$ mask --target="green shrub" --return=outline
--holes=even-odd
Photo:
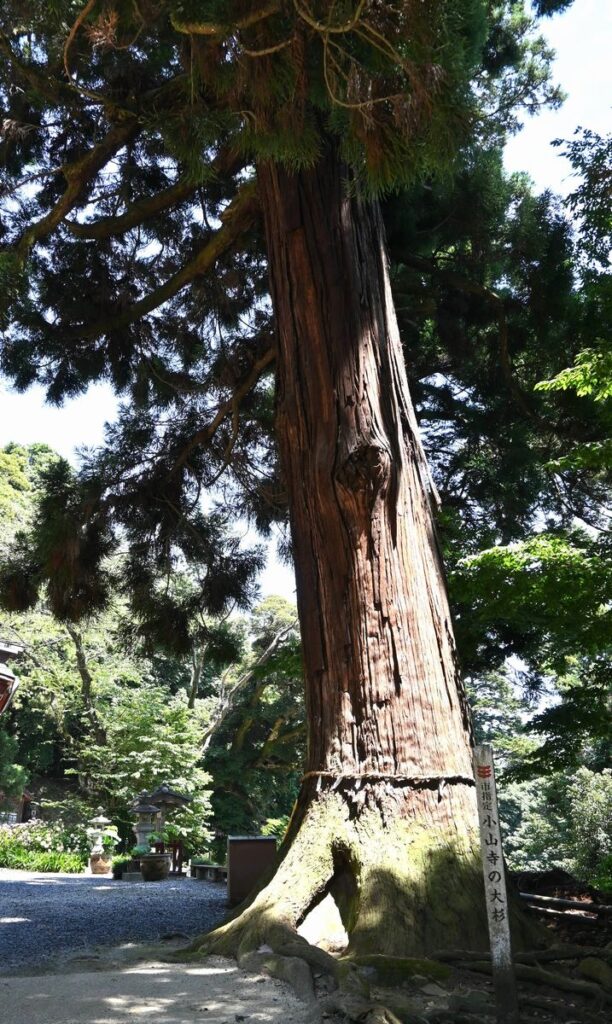
[[[114,879],[120,879],[123,873],[131,862],[132,858],[130,854],[120,854],[113,856],[112,862],[112,874]]]
[[[0,825],[0,866],[16,870],[55,871],[74,873],[82,871],[88,860],[88,844],[84,829],[68,829],[60,822],[31,821],[26,823],[14,825]]]
[[[149,854],[151,849],[150,844],[137,844],[131,848],[130,855],[133,858],[138,858],[145,855]]]
[[[276,818],[268,818],[261,827],[261,834],[265,836],[273,836],[279,839],[283,839],[288,827],[290,819],[290,815],[284,815]]]
[[[1,861],[1,866],[15,870],[25,870],[39,872],[81,873],[85,865],[83,859],[80,855],[72,853],[48,851],[44,852],[34,852],[16,844],[12,847],[5,847]]]
[[[80,855],[74,853],[58,852],[47,852],[45,853],[36,853],[31,855],[31,866],[27,869],[42,872],[82,873],[85,865]]]
[[[607,894],[612,893],[612,854],[609,854],[600,861],[596,868],[590,876],[588,880],[593,886]]]

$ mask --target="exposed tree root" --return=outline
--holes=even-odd
[[[515,968],[516,975],[519,979],[544,985],[560,990],[592,997],[598,1001],[599,1005],[612,1005],[612,997],[605,992],[602,987],[595,982],[571,978],[564,975],[537,967],[516,963]],[[478,973],[491,974],[491,963],[484,960],[479,961],[470,961],[456,962],[455,966]]]
[[[460,950],[440,954],[447,960],[461,959],[467,968],[490,972],[484,893],[476,831],[466,827],[466,787],[449,785],[442,793],[428,781],[417,789],[385,782],[360,787],[348,782],[314,791],[315,781],[295,814],[274,870],[259,888],[222,926],[196,940],[188,952],[189,958],[209,954],[234,957],[244,969],[263,971],[291,984],[300,998],[311,1005],[313,1022],[325,1018],[369,1024],[397,1024],[408,1020],[460,1022],[474,1020],[473,1014],[440,1009],[412,1014],[402,1011],[402,999],[372,997],[371,992],[397,991],[414,979],[448,982],[450,968],[430,956],[448,942],[472,947],[467,956]],[[299,935],[317,907],[324,921],[323,900],[332,905],[344,926],[349,945],[338,958]],[[515,948],[533,947],[533,924],[516,909]],[[584,980],[570,990],[595,995],[598,987]],[[544,973],[539,968],[522,965],[522,970]]]
[[[514,954],[514,959],[516,963],[537,965],[542,962],[558,962],[581,959],[592,956],[612,964],[612,948],[563,944],[533,951],[522,951]],[[454,962],[474,960],[479,961],[491,959],[489,953],[484,954],[477,950],[458,950],[438,950],[433,955],[434,959],[444,962]]]
[[[601,1024],[601,1015],[592,1013],[581,1007],[577,1007],[558,1000],[547,997],[521,993],[520,1000],[521,1006],[527,1006],[545,1010],[552,1015],[553,1014],[560,1020],[570,1019],[574,1021],[578,1019],[586,1024]]]
[[[192,949],[243,958],[265,946],[278,955],[303,957],[312,966],[334,973],[336,961],[321,949],[313,949],[296,932],[311,910],[331,893],[350,939],[349,952],[354,955],[376,953],[399,957],[421,956],[441,945],[441,939],[454,937],[484,950],[488,947],[482,880],[473,832],[466,834],[459,798],[456,815],[463,828],[453,828],[453,800],[458,800],[449,786],[444,817],[437,813],[440,802],[436,786],[418,794],[418,804],[413,815],[393,815],[393,811],[406,800],[406,794],[385,785],[365,787],[350,794],[336,790],[318,794],[290,830],[273,877],[236,912],[228,922],[196,942]]]
[[[325,976],[329,1012],[341,1012],[345,1019],[391,1024],[393,1012],[374,1007],[369,997],[369,981],[393,987],[418,975],[432,979],[444,976],[449,970],[426,956],[445,941],[466,942],[484,954],[488,944],[483,886],[475,831],[466,831],[463,787],[448,786],[442,797],[436,785],[423,786],[416,792],[384,783],[361,788],[346,784],[312,794],[296,812],[273,876],[220,927],[195,941],[188,952],[189,958],[209,954],[235,957],[242,968],[264,970],[291,984],[305,1002],[316,999],[312,973]],[[340,960],[297,934],[310,913],[331,895],[348,936],[348,946]]]

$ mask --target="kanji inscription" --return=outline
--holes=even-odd
[[[508,911],[508,901],[503,862],[502,841],[499,822],[492,749],[488,743],[474,748],[474,772],[476,785],[486,905],[490,938],[492,966],[497,1006],[497,1019],[500,1024],[517,1024],[519,1018],[512,958]]]

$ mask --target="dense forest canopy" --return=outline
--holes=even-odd
[[[315,828],[306,880],[292,906],[272,888],[247,919],[247,945],[262,938],[258,914],[275,919],[285,938],[324,891],[350,892],[360,864],[365,876],[359,905],[344,908],[356,947],[369,947],[376,872],[359,819],[378,822],[388,883],[375,889],[390,911],[423,883],[425,854],[417,852],[400,887],[391,869],[407,820],[424,819],[446,837],[450,820],[467,827],[452,855],[469,893],[469,726],[431,518],[436,502],[465,674],[474,681],[518,655],[532,689],[552,682],[563,696],[537,720],[549,741],[531,757],[534,772],[553,754],[557,765],[601,762],[609,636],[607,521],[610,285],[601,179],[608,142],[585,130],[566,145],[584,179],[566,209],[551,194],[534,195],[526,178],[503,173],[500,148],[526,112],[562,99],[550,77],[551,54],[537,34],[537,18],[568,6],[564,2],[539,4],[533,17],[517,3],[323,4],[64,2],[33,5],[15,0],[2,11],[0,96],[3,106],[2,369],[22,389],[39,380],[56,403],[108,379],[125,402],[101,449],[87,455],[77,475],[61,460],[48,466],[37,511],[0,569],[3,606],[24,613],[45,593],[51,611],[72,630],[118,595],[128,604],[131,639],[181,655],[215,640],[209,621],[252,602],[261,553],[241,547],[231,526],[247,517],[263,534],[290,518],[305,659],[308,762],[280,873],[299,861],[299,829]],[[436,941],[433,931],[376,936],[387,952],[421,951]],[[453,918],[480,944],[482,925],[456,905]],[[405,379],[406,369],[435,485],[425,465]],[[443,808],[433,805],[435,786],[451,781]],[[391,298],[378,198],[389,244]],[[568,719],[579,723],[579,743],[567,741]],[[221,948],[244,941],[231,928]],[[345,848],[332,838],[343,822]]]
[[[187,649],[197,607],[217,613],[237,600],[250,601],[260,554],[237,549],[227,530],[228,521],[247,515],[263,531],[286,519],[286,497],[278,469],[273,426],[273,350],[263,247],[249,167],[258,142],[239,118],[220,126],[194,54],[204,45],[217,55],[233,37],[228,13],[227,35],[182,39],[169,30],[153,63],[149,51],[166,21],[164,10],[141,11],[134,51],[116,49],[136,11],[131,5],[94,5],[77,27],[69,46],[70,86],[63,63],[71,12],[54,5],[32,17],[31,5],[15,4],[5,10],[5,73],[3,298],[12,319],[2,343],[3,367],[23,387],[38,378],[54,401],[79,391],[101,375],[129,397],[103,451],[88,456],[78,484],[64,466],[50,485],[37,551],[25,550],[5,590],[14,608],[32,600],[58,558],[63,562],[50,596],[56,611],[72,617],[105,600],[116,585],[128,592],[134,621],[156,641]],[[598,594],[606,592],[609,561],[607,542],[575,527],[604,529],[610,419],[604,341],[610,318],[606,176],[610,143],[586,130],[565,145],[582,181],[564,208],[552,194],[535,196],[525,178],[504,174],[500,148],[525,111],[559,101],[560,92],[549,80],[550,53],[534,30],[534,23],[515,6],[496,8],[476,78],[479,112],[454,159],[453,173],[427,180],[411,171],[412,183],[384,204],[398,314],[415,406],[441,502],[440,530],[456,596],[461,660],[468,674],[501,665],[511,653],[522,657],[534,686],[553,671],[563,676],[568,657],[607,648]],[[104,151],[67,196],[64,176],[50,173],[81,150],[97,116],[115,116],[89,88],[109,74],[112,94],[143,95],[142,75],[173,79],[174,97],[168,111],[145,114],[147,99],[139,99],[133,138]],[[170,593],[162,581],[177,558],[189,562],[198,586]],[[129,540],[131,555],[108,581],[103,559],[120,537]],[[541,612],[543,591],[563,585],[565,614]],[[80,558],[61,559],[67,531],[79,540]],[[550,531],[524,550],[501,550],[545,527]],[[216,512],[205,514],[196,498],[212,486]],[[260,60],[278,74],[288,46]],[[540,565],[538,587],[523,584],[525,564]],[[25,228],[37,208],[40,253]],[[463,19],[475,38],[486,30],[475,13]],[[57,291],[57,266],[80,285]],[[585,586],[568,588],[559,572],[579,573]],[[533,391],[538,383],[564,373],[555,389]],[[82,335],[93,317],[101,333]],[[586,679],[593,675],[589,662],[577,671]],[[293,97],[296,83],[277,86]],[[593,392],[583,382],[604,378]],[[188,254],[186,276],[176,277]],[[569,214],[580,220],[577,237]]]

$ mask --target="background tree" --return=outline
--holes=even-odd
[[[191,625],[192,650],[181,656],[158,648],[148,653],[149,642],[126,625],[125,606],[115,592],[108,610],[76,626],[53,618],[43,599],[33,611],[0,615],[0,634],[25,646],[19,668],[21,688],[0,740],[1,789],[7,798],[21,794],[26,778],[45,819],[61,819],[66,826],[83,825],[101,802],[112,817],[129,848],[133,844],[131,804],[137,792],[165,782],[193,796],[191,804],[173,821],[192,851],[223,857],[227,833],[257,831],[266,826],[282,834],[297,794],[303,756],[304,723],[299,632],[295,607],[280,598],[268,598],[247,619],[203,620],[199,617]],[[35,520],[43,487],[44,467],[57,460],[57,455],[43,445],[9,446],[0,451],[0,491],[7,549],[18,529]],[[194,585],[186,575],[171,580],[185,600]],[[214,831],[216,846],[209,844]]]
[[[255,608],[248,624],[252,640],[249,658],[233,667],[232,678],[227,670],[213,685],[211,699],[215,704],[206,733],[204,764],[214,780],[212,799],[212,826],[218,838],[215,844],[215,856],[224,858],[227,834],[275,834],[283,837],[289,821],[289,814],[299,794],[299,783],[303,768],[305,731],[301,647],[295,608],[281,598],[268,598]]]

